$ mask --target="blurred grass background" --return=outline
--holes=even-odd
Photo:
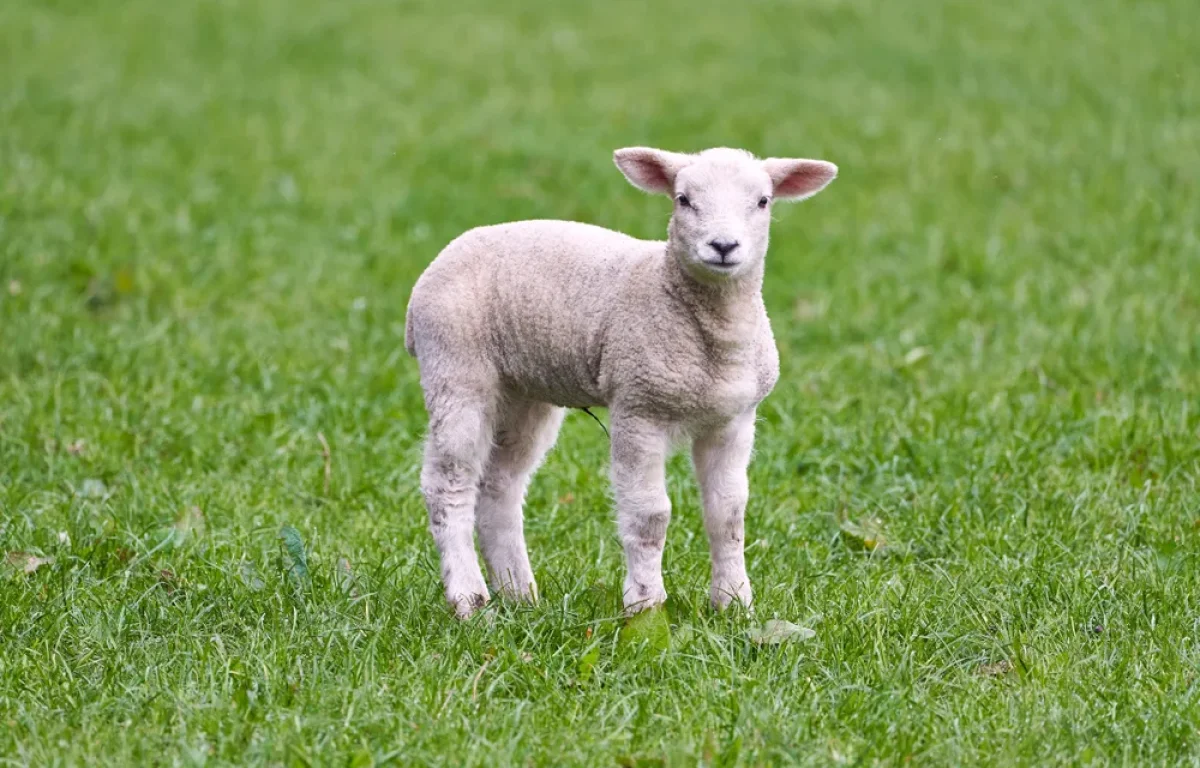
[[[1197,760],[1196,545],[1200,490],[1200,75],[1194,7],[1183,0],[1016,2],[833,0],[679,3],[197,1],[177,3],[10,0],[0,5],[0,550],[55,559],[33,573],[0,576],[0,760],[16,765],[94,762],[400,764],[1169,763]],[[573,416],[530,494],[528,536],[544,602],[462,627],[447,617],[415,482],[423,420],[415,363],[402,352],[404,306],[413,280],[446,242],[468,227],[522,218],[568,218],[662,238],[670,207],[629,189],[610,162],[612,149],[633,144],[688,151],[719,145],[836,161],[842,176],[820,197],[777,212],[765,294],[782,355],[783,379],[763,408],[749,519],[749,567],[759,600],[757,617],[710,615],[705,606],[707,557],[686,459],[674,460],[667,580],[677,643],[667,655],[630,657],[616,645],[620,560],[607,497],[605,437],[586,416]],[[854,555],[835,534],[840,518],[880,518],[894,547],[890,558]],[[748,643],[746,628],[772,616],[813,624],[817,639],[768,653]],[[292,523],[309,543],[312,582],[292,584],[275,534]],[[176,536],[193,505],[203,510],[203,535]],[[352,567],[357,586],[343,590],[339,557]],[[331,445],[329,489],[318,433]]]

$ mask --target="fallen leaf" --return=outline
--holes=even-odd
[[[11,296],[17,296],[21,294],[23,289],[20,281],[15,279],[11,279],[8,285],[8,291]]]
[[[752,628],[749,633],[750,640],[757,645],[777,645],[787,642],[797,642],[809,640],[816,636],[816,631],[784,620],[773,619],[766,622],[760,627]]]
[[[904,365],[910,367],[924,360],[930,356],[931,350],[927,347],[915,347],[907,352],[904,357]]]
[[[685,649],[693,640],[696,633],[693,627],[686,625],[678,627],[678,630],[671,635],[671,647],[674,649]]]
[[[76,439],[68,445],[66,449],[68,453],[73,456],[80,456],[84,454],[86,450],[86,442],[82,439]]]
[[[1014,665],[1010,661],[1005,659],[995,663],[989,664],[983,664],[978,667],[977,673],[983,676],[990,677],[1001,677],[1014,670]]]
[[[158,576],[159,582],[168,594],[173,594],[176,590],[178,586],[178,580],[175,574],[169,569],[160,569]]]
[[[290,203],[296,202],[299,198],[299,190],[295,178],[289,174],[284,174],[277,178],[277,191],[284,200]]]
[[[107,496],[109,492],[108,488],[102,480],[91,478],[82,481],[78,494],[86,498],[97,499],[101,499]]]
[[[883,549],[888,543],[882,531],[882,522],[877,518],[867,518],[858,523],[848,520],[844,520],[838,525],[843,541],[853,548],[872,552]]]
[[[127,267],[122,267],[114,274],[114,288],[117,294],[127,295],[133,292],[134,288],[134,279],[132,271]]]
[[[6,555],[6,562],[13,568],[20,571],[25,574],[31,574],[36,572],[40,567],[54,563],[54,557],[43,557],[24,552],[11,552]]]
[[[658,651],[668,650],[670,643],[670,629],[669,618],[665,608],[660,606],[642,611],[628,618],[618,635],[618,647],[645,646]]]
[[[309,571],[304,542],[298,530],[290,525],[284,525],[281,529],[279,536],[283,543],[288,556],[287,571],[290,576],[299,581],[306,581],[309,577]]]
[[[172,533],[175,547],[183,546],[189,538],[200,538],[204,534],[206,527],[206,521],[202,510],[197,506],[190,506],[180,512],[172,527]]]
[[[110,282],[94,274],[88,281],[85,295],[86,307],[93,311],[98,311],[113,303],[115,297]]]
[[[244,584],[253,591],[259,591],[265,587],[265,583],[259,575],[255,565],[252,561],[244,560],[240,563],[239,570],[240,576]]]
[[[566,493],[558,498],[558,503],[563,505],[570,504],[574,502],[576,497],[573,493]]]
[[[66,531],[60,531],[57,535],[57,539],[60,545],[69,547],[71,544],[71,539],[69,533]]]
[[[805,298],[799,298],[794,305],[794,316],[796,320],[805,321],[814,320],[823,317],[827,313],[828,307],[828,303],[824,300],[813,301]]]
[[[596,664],[600,658],[600,650],[598,646],[594,646],[579,658],[577,669],[579,682],[584,683],[588,682],[591,678]]]
[[[336,563],[337,583],[342,593],[354,599],[359,596],[355,587],[356,582],[356,578],[352,570],[350,561],[344,557],[339,557]]]
[[[323,464],[323,495],[327,497],[329,496],[331,481],[331,453],[329,445],[325,437],[322,432],[318,431],[317,436],[319,442],[322,448]]]

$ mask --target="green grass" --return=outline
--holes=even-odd
[[[444,765],[1200,764],[1200,72],[1194,2],[778,0],[742,3],[378,2],[8,0],[0,6],[0,550],[55,558],[32,574],[0,573],[0,764],[435,764]],[[416,481],[423,413],[414,362],[402,352],[404,306],[413,280],[447,240],[471,226],[530,217],[572,218],[659,238],[669,206],[631,190],[611,164],[611,149],[637,143],[690,151],[717,144],[834,160],[843,174],[822,196],[777,214],[766,292],[782,356],[782,380],[762,409],[747,536],[757,615],[713,615],[706,606],[707,553],[686,458],[672,460],[667,576],[672,641],[666,652],[619,642],[621,562],[606,485],[606,438],[586,415],[573,414],[529,496],[527,532],[544,600],[536,608],[491,607],[480,620],[456,624],[444,605]],[[837,534],[838,519],[880,518],[893,548],[882,556],[854,553]],[[751,629],[774,616],[815,628],[815,639],[775,647],[754,645]],[[310,578],[302,578],[278,537],[285,523],[304,537]],[[320,436],[331,448],[328,489]]]

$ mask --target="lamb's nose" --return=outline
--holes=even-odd
[[[707,244],[712,248],[724,259],[730,253],[736,249],[739,245],[739,241],[714,239]]]

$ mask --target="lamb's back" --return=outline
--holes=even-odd
[[[537,220],[482,227],[465,233],[447,246],[416,283],[409,309],[410,350],[417,345],[414,336],[428,332],[420,326],[436,325],[439,339],[451,338],[489,360],[507,382],[534,397],[565,405],[592,405],[601,403],[600,361],[613,314],[635,301],[664,255],[664,243],[636,239],[619,232],[576,222]]]

